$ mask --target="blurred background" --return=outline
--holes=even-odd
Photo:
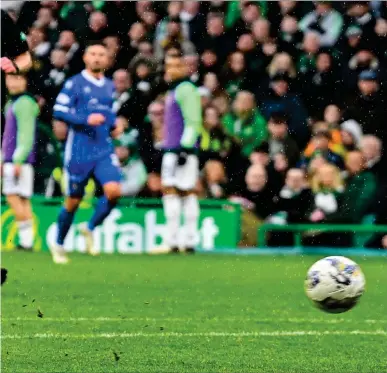
[[[243,208],[240,246],[256,246],[256,229],[264,222],[279,225],[295,223],[352,224],[387,224],[387,125],[386,121],[387,43],[387,2],[372,2],[224,1],[211,1],[7,1],[1,3],[25,33],[33,58],[33,67],[28,75],[29,91],[36,97],[41,110],[38,127],[35,193],[49,199],[62,196],[62,160],[67,128],[64,123],[52,121],[52,105],[65,80],[83,69],[82,55],[85,45],[92,40],[103,40],[109,51],[109,65],[106,75],[114,80],[116,88],[116,109],[130,121],[126,132],[115,144],[123,171],[123,188],[126,196],[144,198],[161,196],[160,172],[163,131],[164,95],[168,88],[163,79],[163,60],[166,50],[182,47],[190,80],[199,87],[202,99],[204,127],[200,147],[201,178],[197,188],[202,199],[221,199],[239,203]],[[347,233],[325,233],[302,237],[306,245],[353,246],[353,236]],[[270,235],[267,243],[272,246],[294,245],[293,236],[283,232]],[[387,232],[382,232],[363,242],[370,247],[387,246]],[[88,188],[89,197],[99,193],[99,186],[91,182]]]

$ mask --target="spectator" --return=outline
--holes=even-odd
[[[124,117],[129,121],[133,118],[132,114],[133,108],[133,95],[132,84],[130,75],[128,71],[124,69],[118,69],[113,75],[113,79],[116,91],[115,90],[114,96],[115,102],[113,108],[115,112],[119,115]],[[132,123],[133,127],[138,123]]]
[[[214,160],[210,160],[206,162],[203,171],[203,178],[205,190],[205,194],[207,198],[224,198],[226,195],[226,184],[227,180],[225,170],[223,165],[221,162]]]
[[[121,135],[119,139],[115,140],[115,153],[120,163],[122,176],[121,183],[121,192],[123,196],[136,196],[144,186],[147,180],[147,171],[138,151],[138,138],[139,132],[135,129],[130,129]]]
[[[321,50],[316,57],[316,67],[314,71],[310,71],[303,76],[299,85],[303,85],[302,92],[302,96],[310,115],[315,118],[321,117],[322,113],[326,106],[332,102],[336,102],[341,93],[341,86],[339,77],[336,75],[333,56],[325,50]]]
[[[205,34],[205,19],[203,15],[200,11],[201,2],[195,1],[186,1],[182,3],[184,8],[180,11],[180,20],[182,23],[183,29],[186,28],[187,30],[188,39],[195,45],[199,44],[203,38]]]
[[[243,53],[238,51],[234,51],[228,58],[227,63],[222,73],[221,78],[222,84],[225,90],[230,97],[234,99],[237,93],[242,90],[249,88],[248,73],[245,57]]]
[[[196,85],[200,85],[202,82],[202,77],[199,70],[199,55],[195,53],[191,54],[188,54],[184,56],[184,60],[187,67],[188,71],[189,78],[192,83]]]
[[[329,145],[332,140],[330,132],[326,130],[321,130],[313,134],[312,140],[314,148],[314,150],[312,154],[308,157],[305,156],[301,159],[300,166],[307,168],[312,159],[316,157],[316,156],[320,156],[327,160],[330,164],[331,163],[342,170],[344,167],[344,163],[343,159],[340,154],[333,151],[329,148]]]
[[[302,46],[302,52],[297,64],[297,71],[302,74],[306,74],[311,72],[316,69],[316,64],[317,54],[320,49],[320,41],[318,33],[312,31],[308,31],[304,36]]]
[[[269,152],[271,159],[274,159],[276,155],[280,153],[285,154],[286,158],[288,162],[291,167],[295,166],[299,159],[300,152],[296,143],[289,135],[288,130],[287,118],[281,113],[273,113],[269,119],[268,123],[269,139],[268,141],[269,145]]]
[[[318,222],[337,212],[341,207],[341,199],[344,188],[343,181],[340,174],[340,170],[332,164],[326,164],[318,169],[311,182],[313,194],[314,195],[313,202],[307,215],[307,219],[312,222]]]
[[[58,23],[56,19],[54,18],[53,11],[51,8],[47,7],[44,7],[40,8],[37,14],[37,18],[33,25],[34,27],[41,28],[45,29],[46,31],[47,38],[50,42],[51,43],[55,43],[58,38]]]
[[[105,76],[112,77],[114,72],[119,69],[123,69],[128,67],[129,63],[127,56],[127,52],[122,48],[119,37],[116,35],[111,35],[104,37],[103,42],[106,47],[108,55],[113,61],[112,66],[105,72]]]
[[[304,221],[305,214],[312,204],[312,194],[307,184],[305,172],[303,170],[295,168],[290,168],[286,175],[285,184],[281,190],[275,202],[275,207],[276,213],[270,217],[269,222],[275,224],[298,223]]]
[[[300,223],[304,222],[306,213],[309,210],[313,200],[312,194],[310,189],[307,185],[306,176],[303,170],[293,168],[288,171],[286,176],[285,183],[278,196],[274,201],[274,213],[267,218],[268,223],[280,225]],[[282,232],[272,232],[268,241],[269,246],[294,246],[294,238],[292,233]]]
[[[322,132],[328,132],[330,136],[330,140],[328,144],[328,148],[334,153],[344,156],[345,150],[342,144],[342,139],[341,135],[340,126],[336,125],[338,126],[325,122],[320,121],[313,124],[313,135]],[[304,152],[304,156],[311,157],[316,150],[316,142],[312,139],[308,144]]]
[[[328,125],[330,130],[331,129],[338,129],[339,127],[339,123],[341,122],[342,116],[341,109],[336,105],[332,104],[325,106],[324,113],[324,120]]]
[[[128,58],[133,58],[138,52],[139,44],[145,39],[146,35],[146,29],[142,22],[136,22],[131,25],[131,26],[128,32],[129,41],[128,50]]]
[[[57,48],[51,51],[50,61],[51,65],[51,69],[47,73],[44,80],[41,93],[43,96],[48,106],[48,107],[52,107],[62,87],[64,82],[69,76],[69,67],[67,61],[67,54],[65,50]]]
[[[107,36],[108,36],[110,32],[108,27],[107,18],[103,12],[99,11],[93,11],[90,15],[87,27],[83,29],[80,33],[80,39],[85,45],[89,42],[93,40],[103,40]]]
[[[54,47],[66,51],[66,57],[67,63],[69,67],[70,75],[73,75],[80,72],[84,66],[82,59],[82,51],[80,45],[77,41],[76,37],[73,31],[69,30],[64,30],[59,34],[59,38]]]
[[[247,157],[250,155],[254,148],[267,138],[267,129],[266,122],[260,113],[256,105],[254,97],[252,93],[247,91],[242,91],[237,94],[232,107],[232,112],[224,116],[223,123],[227,132],[231,135],[238,139],[241,145],[243,155]]]
[[[284,112],[288,118],[289,130],[290,135],[296,140],[299,147],[303,148],[308,140],[309,134],[307,123],[307,112],[300,98],[296,95],[289,92],[289,76],[286,74],[277,74],[271,78],[270,89],[269,93],[262,101],[261,109],[264,116],[267,120],[274,112]]]
[[[244,198],[252,204],[251,207],[254,212],[260,219],[264,219],[271,214],[274,208],[274,194],[272,190],[268,187],[268,175],[263,165],[255,164],[250,166],[246,174],[246,189],[242,193],[242,197]]]
[[[362,153],[365,160],[365,166],[367,170],[374,174],[374,175],[379,182],[387,181],[387,174],[385,166],[382,161],[382,143],[380,139],[375,136],[371,135],[366,135],[361,139],[360,144],[360,149]]]
[[[368,1],[354,1],[352,2],[348,2],[346,25],[346,26],[355,25],[361,28],[363,36],[362,37],[365,43],[370,46],[373,46],[375,38],[374,39],[375,32],[376,20],[370,11]]]
[[[262,18],[258,18],[260,19],[255,20],[251,28],[252,34],[256,43],[261,45],[269,41],[271,35],[270,34],[270,22],[266,19]]]
[[[341,137],[342,143],[346,151],[352,151],[358,149],[362,139],[363,134],[362,133],[361,126],[354,120],[347,120],[341,124]]]
[[[385,121],[385,97],[381,91],[376,72],[369,70],[365,70],[359,76],[358,84],[359,92],[353,97],[349,97],[346,104],[346,110],[343,116],[347,119],[353,119],[360,123],[364,134],[371,134],[381,138],[385,143],[387,140],[387,127],[384,125]]]
[[[369,172],[365,170],[365,159],[360,151],[352,151],[354,152],[349,152],[346,158],[346,168],[348,173],[348,177],[346,181],[346,187],[343,195],[341,207],[336,213],[325,219],[327,222],[342,223],[360,223],[365,214],[375,198],[376,184],[375,177]]]
[[[202,45],[199,45],[199,50],[203,51],[206,50],[213,50],[215,54],[218,58],[220,63],[223,64],[234,45],[233,40],[225,29],[223,16],[220,14],[209,13],[207,17],[206,29],[207,33],[205,37]]]
[[[194,45],[183,35],[179,18],[173,18],[168,20],[166,31],[165,39],[157,40],[154,45],[154,49],[155,57],[160,61],[162,61],[166,50],[169,46],[178,44],[181,48],[185,54],[193,53],[196,51]]]
[[[142,136],[142,143],[140,140],[140,152],[143,160],[149,173],[153,173],[156,175],[160,175],[161,166],[162,152],[161,148],[163,139],[164,123],[164,103],[157,99],[150,104],[147,111],[148,115],[141,129],[143,134],[140,133],[140,139]]]
[[[299,28],[304,32],[313,31],[318,33],[321,47],[331,47],[335,45],[341,33],[343,25],[343,19],[340,13],[333,8],[331,2],[327,1],[319,1],[315,3],[315,10],[307,14],[299,23]]]

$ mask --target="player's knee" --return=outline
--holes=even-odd
[[[121,188],[119,183],[110,183],[104,186],[104,193],[106,197],[109,201],[116,201],[121,195]]]
[[[69,212],[75,212],[78,208],[81,202],[81,198],[78,198],[70,197],[66,199],[64,205],[65,209]]]

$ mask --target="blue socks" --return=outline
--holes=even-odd
[[[58,227],[57,238],[57,244],[62,246],[69,230],[74,219],[75,212],[76,211],[72,212],[67,211],[63,206],[62,208],[59,215],[57,223]]]
[[[110,213],[112,209],[116,206],[117,202],[115,201],[110,201],[104,196],[99,199],[94,214],[88,224],[88,228],[91,232],[96,227],[101,224],[104,220]],[[73,222],[76,211],[71,212],[67,211],[63,206],[58,217],[57,226],[58,224],[57,240],[57,244],[62,246],[70,228]]]
[[[91,232],[96,227],[101,224],[104,220],[110,213],[117,203],[116,201],[110,201],[104,196],[102,196],[99,200],[96,207],[94,214],[91,219],[88,225],[88,228]]]

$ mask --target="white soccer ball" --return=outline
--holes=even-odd
[[[322,259],[313,264],[308,271],[305,283],[305,288],[307,296],[311,299],[318,308],[329,313],[340,313],[348,311],[355,306],[363,293],[365,288],[365,278],[359,266],[354,261],[342,256],[331,256]]]

